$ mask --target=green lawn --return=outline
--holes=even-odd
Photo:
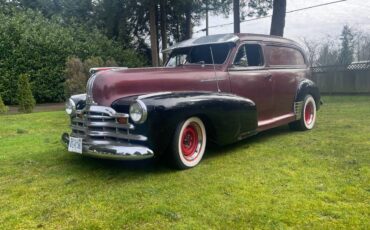
[[[233,229],[237,228],[280,229],[288,228],[325,229],[370,229],[370,96],[324,97],[325,104],[319,112],[317,126],[312,132],[292,132],[286,126],[268,131],[235,145],[206,151],[205,158],[197,168],[184,171],[175,171],[158,162],[115,162],[84,158],[68,153],[59,141],[61,133],[68,130],[68,120],[64,112],[48,112],[25,115],[0,116],[0,229],[28,228],[63,229],[67,228],[88,229],[122,228],[127,229],[210,229]]]

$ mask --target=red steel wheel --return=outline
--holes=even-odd
[[[206,132],[205,127],[203,123],[199,118],[195,117],[191,117],[178,125],[173,141],[172,150],[172,154],[175,165],[179,168],[182,169],[190,168],[196,166],[201,160],[204,154],[206,145]]]
[[[181,149],[184,156],[185,157],[191,159],[194,155],[195,154],[199,143],[198,140],[198,130],[196,129],[199,129],[195,123],[190,123],[185,129],[181,138]]]
[[[303,119],[305,128],[308,130],[312,129],[314,127],[316,120],[316,104],[314,99],[311,95],[307,95],[304,102],[303,116],[302,119]]]
[[[314,115],[314,111],[313,104],[314,103],[310,102],[306,105],[304,117],[306,124],[311,124],[313,121]]]

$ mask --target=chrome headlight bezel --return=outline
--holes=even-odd
[[[137,124],[141,124],[145,122],[147,118],[148,114],[147,108],[145,104],[145,103],[140,100],[136,100],[135,102],[130,105],[129,111],[130,117],[133,122]]]
[[[74,101],[70,98],[69,99],[65,104],[65,110],[67,114],[71,116],[72,115],[76,112],[76,105]]]

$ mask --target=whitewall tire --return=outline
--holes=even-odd
[[[206,130],[204,124],[200,118],[196,117],[191,117],[186,120],[180,123],[177,127],[174,137],[173,137],[171,153],[174,165],[178,168],[185,169],[194,167],[199,164],[203,157],[205,150],[207,138],[206,135]]]
[[[303,107],[300,116],[300,120],[298,120],[289,124],[290,127],[295,130],[300,130],[302,131],[309,130],[313,129],[316,123],[317,113],[316,101],[315,100],[312,95],[308,94],[309,95],[306,95],[303,101]]]

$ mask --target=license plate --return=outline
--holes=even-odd
[[[82,138],[77,138],[71,137],[70,136],[69,141],[68,151],[77,153],[82,154]]]

